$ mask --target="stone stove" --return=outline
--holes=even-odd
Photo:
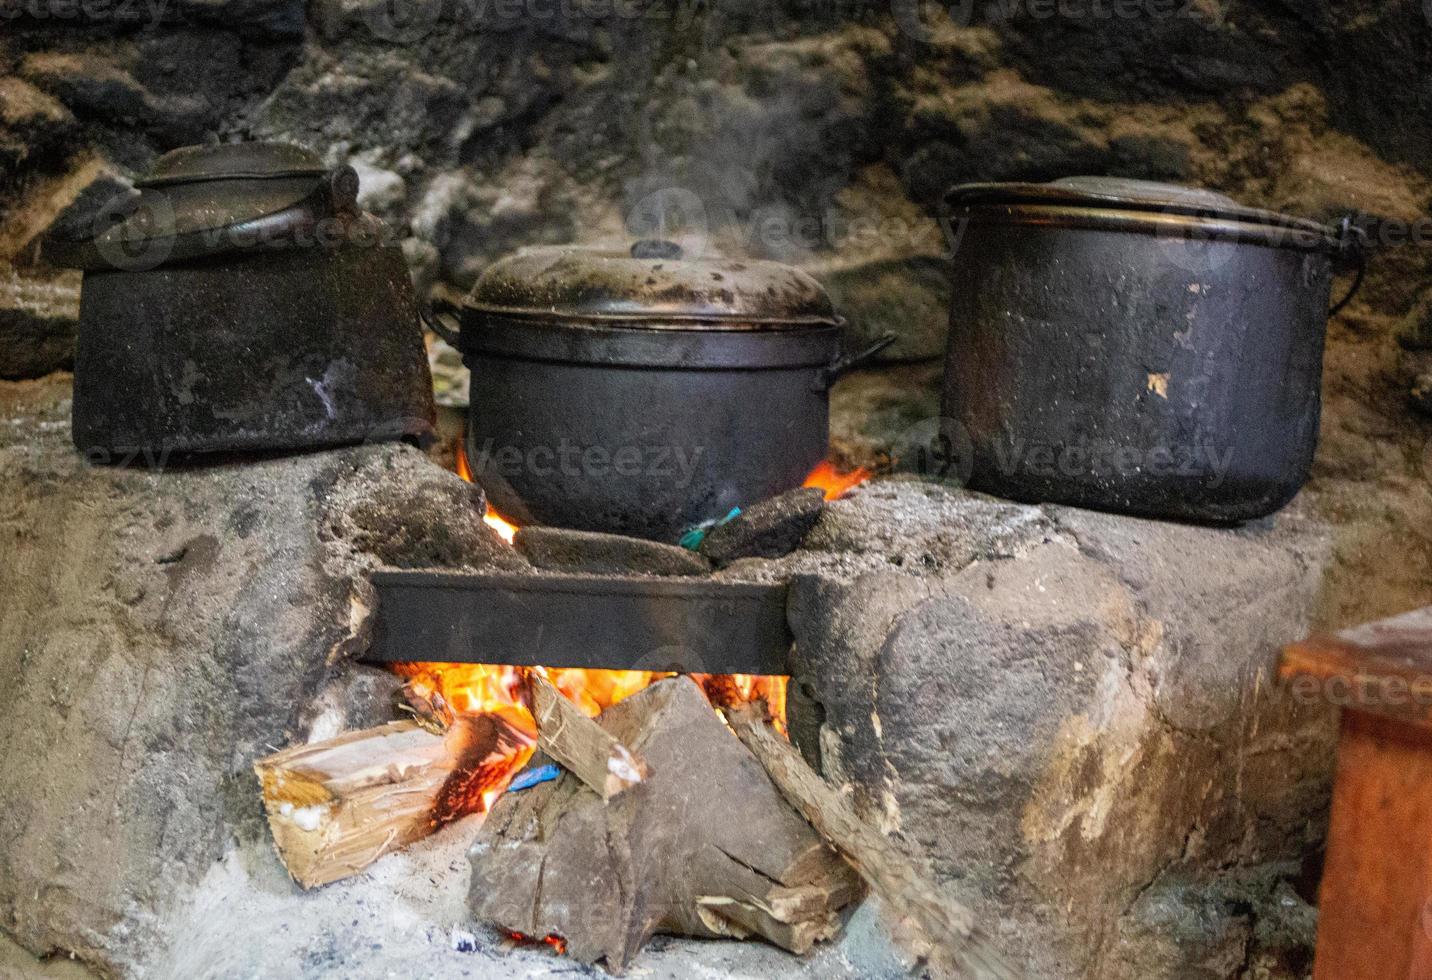
[[[715,581],[788,582],[795,665],[788,708],[793,739],[830,779],[851,783],[865,816],[958,887],[1004,944],[1027,955],[1033,975],[1147,976],[1186,963],[1245,959],[1297,968],[1310,943],[1305,863],[1316,858],[1333,731],[1325,710],[1290,703],[1268,678],[1275,647],[1326,616],[1321,590],[1334,560],[1329,526],[1308,501],[1257,527],[1212,529],[1001,502],[925,480],[878,478],[826,507],[797,550],[783,557],[734,559],[712,574]],[[482,522],[482,494],[412,448],[392,444],[161,473],[88,466],[68,447],[66,381],[59,377],[11,387],[4,433],[5,527],[20,556],[0,573],[12,602],[0,640],[13,697],[3,728],[11,760],[4,769],[0,901],[7,929],[33,949],[67,950],[110,971],[179,977],[195,963],[219,962],[238,976],[297,961],[306,975],[382,976],[396,961],[423,972],[480,964],[485,976],[563,967],[544,950],[499,953],[500,937],[474,932],[458,894],[470,832],[462,822],[374,866],[368,875],[304,895],[285,882],[255,807],[247,764],[264,751],[391,718],[395,677],[355,662],[368,642],[372,601],[365,575],[377,566],[472,568],[546,576]],[[871,907],[863,909],[838,942],[802,961],[765,949],[659,940],[642,966],[678,972],[702,963],[754,976],[869,975],[899,962]]]

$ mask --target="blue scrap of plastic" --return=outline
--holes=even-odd
[[[731,511],[723,518],[703,522],[685,533],[679,540],[679,545],[689,550],[697,550],[703,541],[710,529],[728,523],[740,515],[742,511],[740,507],[733,507]]]
[[[526,769],[513,778],[508,787],[508,792],[514,792],[526,789],[544,782],[557,779],[560,774],[560,768],[555,764],[546,764]]]

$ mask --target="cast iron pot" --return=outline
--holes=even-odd
[[[674,541],[688,528],[798,486],[828,451],[828,389],[840,372],[889,343],[892,337],[856,358],[839,359],[840,323],[821,285],[800,270],[767,261],[686,260],[674,243],[643,241],[624,252],[545,247],[522,250],[487,269],[461,307],[441,302],[437,310],[460,321],[460,336],[435,318],[429,324],[461,350],[472,375],[466,445],[469,464],[496,509],[513,520]]]
[[[947,462],[974,488],[1026,502],[1059,502],[1111,511],[1214,522],[1233,522],[1266,515],[1287,503],[1305,482],[1316,444],[1323,345],[1333,267],[1357,252],[1346,222],[1341,230],[1282,214],[1246,208],[1219,194],[1164,184],[1105,178],[1070,178],[1047,184],[980,184],[955,187],[946,199],[958,236],[942,415]]]
[[[189,453],[312,448],[375,440],[430,437],[435,417],[428,367],[407,267],[398,246],[387,243],[383,225],[356,208],[357,177],[350,167],[327,172],[313,152],[287,144],[249,143],[185,148],[163,155],[114,223],[83,242],[50,242],[49,253],[59,262],[84,269],[74,380],[73,436],[76,447],[96,461],[119,462]]]

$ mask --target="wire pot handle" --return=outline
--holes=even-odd
[[[1354,278],[1345,294],[1329,309],[1328,317],[1334,317],[1347,306],[1362,286],[1367,268],[1367,234],[1363,228],[1353,223],[1353,215],[1347,214],[1342,217],[1338,225],[1338,259],[1339,263],[1354,270]]]
[[[433,299],[419,310],[421,320],[426,327],[455,349],[459,348],[460,326],[460,307],[448,300],[439,297]],[[442,317],[451,317],[456,325],[450,326]]]
[[[868,362],[898,339],[898,335],[892,331],[881,335],[863,349],[855,353],[841,356],[819,371],[814,387],[818,391],[828,390],[842,375]]]

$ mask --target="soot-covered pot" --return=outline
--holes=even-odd
[[[467,449],[470,466],[498,510],[519,521],[674,540],[692,526],[797,486],[828,451],[828,387],[847,364],[839,359],[840,323],[823,288],[806,273],[775,262],[685,258],[674,243],[643,240],[624,252],[551,246],[525,249],[487,268],[463,305],[441,304],[462,326],[458,337],[437,321],[432,325],[459,347],[472,374]]]
[[[946,457],[975,488],[1025,501],[1051,501],[1131,513],[1220,522],[1254,518],[1277,510],[1295,494],[1307,477],[1318,431],[1322,353],[1333,267],[1357,252],[1351,230],[1242,206],[1220,194],[1167,184],[1107,178],[1069,178],[1045,184],[980,184],[955,187],[946,199],[957,237],[943,409]]]
[[[429,437],[434,421],[431,383],[409,274],[400,250],[377,220],[356,208],[357,176],[350,167],[327,171],[313,151],[279,142],[194,146],[166,153],[136,186],[140,194],[87,240],[48,243],[55,261],[84,269],[75,369],[73,433],[76,446],[96,460],[123,461],[134,455],[309,448],[373,440]]]

